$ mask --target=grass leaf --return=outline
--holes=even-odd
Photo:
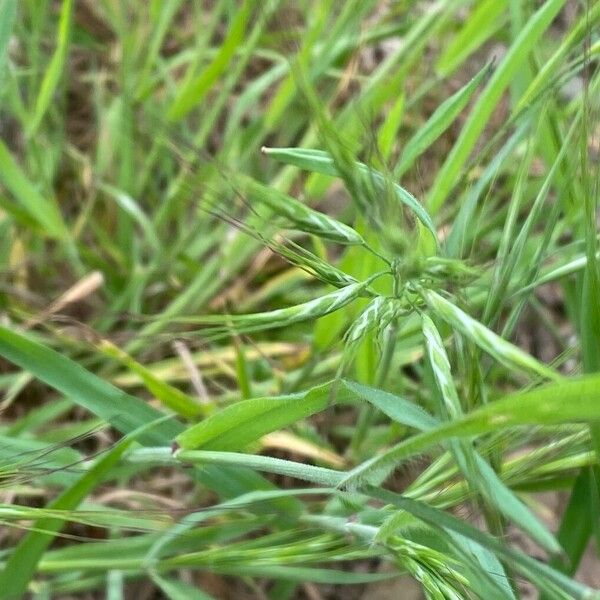
[[[68,239],[68,232],[56,203],[43,197],[21,169],[15,161],[7,147],[0,139],[0,178],[3,184],[7,187],[28,213],[41,227],[44,232],[51,237],[61,240]]]
[[[402,461],[410,457],[424,452],[436,444],[440,444],[453,437],[462,438],[474,437],[515,426],[530,425],[548,426],[578,422],[582,423],[600,421],[600,374],[569,379],[554,383],[526,392],[518,392],[486,405],[467,414],[461,418],[409,438],[359,466],[350,472],[344,483],[351,486],[356,485],[365,480],[381,482]]]
[[[423,290],[422,295],[434,313],[499,361],[507,366],[535,374],[541,377],[557,381],[560,377],[557,373],[516,346],[505,340],[468,315],[456,306],[443,298],[442,296],[431,290]]]
[[[529,53],[543,34],[562,7],[566,0],[549,0],[543,4],[522,29],[518,37],[510,47],[505,57],[496,69],[484,91],[480,95],[458,139],[437,175],[427,199],[427,206],[433,214],[437,213],[456,184],[461,170],[474,147],[484,127],[512,78],[526,60]]]
[[[66,63],[71,32],[73,5],[73,0],[63,0],[58,27],[58,31],[57,46],[44,76],[36,99],[35,106],[31,120],[28,125],[27,133],[29,138],[34,135],[51,103],[53,95],[57,87]]]
[[[189,428],[178,436],[176,441],[184,449],[229,450],[241,450],[267,433],[277,430],[325,409],[328,404],[331,393],[329,385],[325,385],[306,392],[286,396],[258,398],[245,400],[229,406],[199,423]]]
[[[464,86],[449,98],[439,105],[435,111],[427,121],[405,145],[394,171],[394,175],[399,178],[412,166],[417,157],[421,155],[427,148],[447,130],[464,109],[477,89],[493,69],[493,63],[488,63]]]
[[[7,599],[18,597],[24,594],[28,584],[34,574],[37,564],[46,548],[50,545],[54,537],[62,528],[64,521],[50,518],[43,518],[36,521],[31,530],[23,539],[13,551],[0,574],[0,598]],[[137,430],[133,431],[99,459],[95,463],[91,468],[57,498],[46,507],[50,510],[74,510],[82,501],[112,469],[132,443],[141,435],[152,429],[156,423],[147,423]]]

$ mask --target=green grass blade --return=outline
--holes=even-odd
[[[485,78],[492,72],[492,63],[488,63],[485,67],[478,72],[466,85],[441,104],[427,121],[407,143],[402,151],[399,161],[394,169],[394,175],[399,178],[413,165],[415,160],[437,139],[445,132],[461,113]]]
[[[467,440],[451,441],[451,447],[460,468],[469,484],[482,495],[488,504],[518,525],[551,553],[561,553],[561,548],[559,544],[542,523],[514,494],[503,482],[492,468]],[[449,361],[440,335],[432,321],[427,315],[422,315],[424,336],[427,350],[434,377],[444,403],[442,413],[446,415],[448,420],[459,419],[464,415],[453,380]]]
[[[475,217],[476,211],[486,188],[499,174],[501,170],[522,140],[529,128],[529,123],[524,123],[516,130],[495,155],[471,189],[467,190],[460,198],[458,202],[459,210],[451,225],[452,229],[446,241],[446,252],[449,257],[464,257],[468,250],[468,243],[473,241],[478,229]]]
[[[68,231],[56,203],[44,198],[30,181],[15,161],[8,149],[0,139],[0,180],[7,187],[28,213],[41,227],[44,232],[51,237],[61,240],[67,239]]]
[[[22,334],[4,327],[0,327],[0,354],[13,363],[30,372],[35,376],[88,410],[99,416],[122,432],[128,433],[163,416],[161,413],[135,397],[129,395],[96,376],[68,358]],[[166,422],[159,425],[151,431],[142,435],[139,441],[156,445],[175,438],[181,428],[173,422]]]
[[[515,295],[527,294],[534,289],[547,283],[555,281],[584,270],[587,264],[587,255],[580,255],[559,266],[546,269],[537,279],[530,284],[519,289],[514,292]],[[600,258],[598,253],[595,258]]]
[[[342,482],[345,473],[334,470],[266,456],[244,454],[235,452],[223,452],[199,450],[180,450],[175,453],[175,459],[183,463],[189,463],[200,466],[209,464],[235,467],[239,468],[244,467],[259,471],[292,477],[327,487],[335,487]]]
[[[382,156],[385,160],[389,160],[391,154],[398,136],[398,131],[402,122],[404,111],[405,97],[402,93],[394,103],[391,109],[387,114],[384,122],[379,129],[377,136],[378,147]]]
[[[423,452],[434,445],[442,444],[452,437],[464,438],[477,436],[507,428],[524,425],[538,425],[542,426],[559,425],[574,422],[586,423],[600,421],[600,374],[565,380],[530,391],[512,394],[469,413],[463,417],[407,439],[378,456],[360,465],[350,472],[344,483],[351,486],[358,485],[365,480],[382,482],[397,465],[407,458]]]
[[[73,0],[63,0],[60,14],[58,34],[57,46],[41,84],[31,119],[28,125],[27,132],[28,137],[33,136],[37,129],[50,105],[54,93],[57,87],[66,62],[71,31],[73,4]]]
[[[393,420],[404,425],[420,430],[426,430],[434,427],[440,422],[430,415],[423,409],[417,405],[394,394],[372,387],[348,380],[343,380],[343,386],[360,398],[364,399]]]
[[[142,401],[120,390],[96,376],[68,358],[43,345],[7,328],[0,326],[0,354],[13,363],[30,372],[36,377],[73,400],[74,402],[100,417],[123,433],[128,433],[147,423],[156,422],[163,414]],[[263,489],[272,485],[254,473],[246,471],[239,472],[223,469],[208,469],[203,472],[202,480],[205,485],[227,498],[247,491],[249,485],[252,489]],[[140,434],[139,441],[147,445],[169,445],[181,431],[183,426],[174,420],[157,424],[151,431]]]
[[[168,111],[168,120],[177,121],[181,119],[196,106],[200,104],[220,76],[224,73],[231,62],[235,53],[242,44],[253,6],[252,2],[246,0],[238,9],[228,28],[228,33],[212,62],[206,67],[202,73],[182,86]]]
[[[98,343],[98,349],[106,355],[119,361],[133,373],[139,376],[140,379],[148,390],[163,404],[174,412],[187,418],[197,417],[208,412],[208,407],[201,404],[185,393],[157,377],[152,372],[143,365],[138,362],[125,352],[107,340],[104,340]]]
[[[282,490],[278,489],[274,490],[244,493],[233,499],[214,506],[209,510],[205,510],[187,515],[157,538],[153,538],[151,543],[148,547],[144,557],[147,565],[154,566],[159,557],[164,555],[168,549],[176,549],[190,532],[192,530],[198,531],[197,526],[216,516],[268,502],[275,501],[291,497],[295,498],[304,495],[309,496],[315,494],[330,494],[335,492],[335,488],[316,488],[301,488]],[[286,517],[294,520],[300,515],[298,511],[292,513],[288,511]],[[135,461],[139,453],[134,452],[128,459]],[[208,453],[214,456],[219,454],[226,460],[227,453]],[[260,527],[259,519],[252,518],[255,527]],[[172,457],[168,449],[166,455]],[[142,453],[142,462],[145,457]]]
[[[194,585],[175,579],[168,579],[152,572],[151,577],[152,579],[162,591],[169,600],[214,600],[213,597],[207,594]]]
[[[562,545],[570,563],[566,565],[557,560],[552,563],[554,567],[570,575],[575,575],[578,566],[589,543],[591,534],[590,520],[582,516],[590,514],[590,504],[593,497],[598,498],[598,486],[593,468],[582,468],[571,490],[571,496],[562,516],[557,536]]]
[[[353,302],[364,295],[370,295],[368,289],[371,283],[385,273],[379,273],[364,281],[349,285],[310,301],[286,308],[273,310],[267,312],[242,315],[208,315],[201,317],[195,317],[172,319],[171,322],[188,323],[198,323],[213,326],[204,330],[205,335],[215,335],[224,334],[231,329],[236,333],[260,331],[287,326],[296,323],[313,320],[335,312]]]
[[[433,214],[438,212],[450,192],[457,183],[459,174],[502,95],[517,71],[525,62],[530,52],[563,6],[565,0],[547,0],[529,20],[492,76],[487,86],[478,99],[458,139],[437,175],[427,200],[427,206]]]
[[[547,379],[556,380],[560,379],[560,375],[516,346],[505,340],[435,292],[431,290],[423,290],[422,295],[434,313],[472,341],[478,346],[502,363],[510,367],[532,373]]]
[[[462,28],[444,49],[436,64],[436,71],[442,76],[446,76],[453,72],[459,66],[479,47],[499,28],[503,26],[508,0],[483,0],[477,4]]]
[[[493,598],[500,600],[517,600],[504,566],[496,555],[489,549],[455,532],[449,532],[451,537],[456,543],[457,549],[461,549],[467,557],[467,559],[473,563],[474,577],[481,580],[479,584],[479,596],[492,599]],[[477,589],[473,583],[474,592],[477,593]]]
[[[565,576],[561,573],[521,552],[510,548],[494,537],[477,529],[465,521],[457,518],[447,513],[428,506],[423,503],[407,498],[393,492],[370,486],[363,491],[369,496],[392,505],[413,515],[422,520],[435,529],[443,528],[460,534],[491,550],[498,556],[503,558],[523,575],[531,579],[543,589],[549,589],[554,591],[554,585],[569,595],[568,597],[579,600],[598,600],[600,593]]]
[[[311,582],[315,583],[348,585],[359,584],[365,584],[389,579],[398,576],[394,573],[364,573],[313,567],[244,565],[243,567],[232,567],[228,568],[222,567],[216,568],[215,572],[238,576],[263,577],[274,579],[280,579],[302,583]]]
[[[600,4],[595,3],[591,3],[589,10],[584,11],[578,22],[568,30],[568,33],[562,41],[560,45],[550,57],[544,61],[542,67],[526,89],[513,110],[515,114],[523,110],[529,105],[534,102],[543,91],[551,86],[553,80],[557,75],[561,64],[575,45],[582,42],[592,29],[597,26],[600,19]]]
[[[64,521],[50,518],[42,518],[34,523],[33,530],[28,533],[18,545],[12,553],[0,575],[0,599],[8,599],[18,597],[25,593],[28,584],[34,574],[40,558],[55,536],[62,528]],[[50,510],[75,510],[82,501],[114,467],[134,440],[153,427],[154,423],[148,423],[119,442],[96,462],[74,485],[66,490],[55,500],[46,507]]]
[[[306,392],[278,397],[255,398],[242,401],[227,407],[197,424],[189,428],[177,437],[177,443],[184,449],[229,450],[239,450],[268,433],[277,430],[325,409],[329,403],[331,392],[328,384]]]
[[[139,72],[138,83],[138,89],[136,95],[136,99],[141,101],[145,98],[145,94],[149,92],[152,69],[160,55],[161,49],[169,29],[181,6],[183,0],[174,0],[167,3],[158,3],[154,8],[149,11],[152,25],[152,33],[145,50],[144,63]]]
[[[299,230],[316,235],[324,239],[334,241],[342,244],[357,245],[364,245],[365,243],[362,237],[352,228],[323,213],[313,210],[294,198],[275,189],[267,186],[249,177],[236,176],[235,181],[240,184],[241,191],[247,196],[249,201],[264,204],[277,214],[287,219],[296,226]]]
[[[102,184],[101,189],[114,198],[121,209],[134,220],[138,223],[144,234],[149,245],[153,251],[158,253],[163,251],[162,245],[151,221],[136,201],[127,193],[113,186],[106,184]]]
[[[2,0],[0,12],[0,82],[4,82],[4,71],[7,58],[7,52],[11,34],[17,13],[18,0]]]

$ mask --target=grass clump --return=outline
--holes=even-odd
[[[521,598],[536,588],[543,598],[597,598],[600,581],[579,566],[600,521],[598,478],[600,403],[600,286],[597,224],[600,7],[595,3],[453,2],[213,2],[209,3],[4,2],[0,19],[0,75],[2,99],[0,157],[0,261],[1,513],[0,597],[130,597],[149,585],[155,594],[171,598],[239,598],[366,597],[383,584],[400,594],[408,574],[429,598]],[[564,503],[549,516],[539,493]]]

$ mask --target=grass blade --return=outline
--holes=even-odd
[[[123,433],[128,433],[148,423],[155,422],[164,415],[144,402],[122,391],[96,376],[68,358],[21,334],[4,327],[0,326],[0,354],[13,363],[30,372],[36,377],[112,425]],[[253,489],[265,489],[273,486],[254,473],[246,471],[235,472],[225,469],[209,469],[202,473],[201,480],[208,487],[223,496],[230,497],[245,492],[249,486]],[[166,422],[161,422],[150,431],[144,432],[138,438],[140,442],[146,445],[169,445],[182,430],[184,426],[172,419]]]
[[[4,79],[4,71],[7,58],[7,52],[11,34],[15,21],[17,10],[17,0],[2,0],[0,15],[0,84]]]
[[[96,376],[68,358],[18,332],[0,326],[0,354],[11,362],[28,371],[38,378],[125,433],[133,431],[145,424],[155,421],[164,415],[137,398],[129,395]],[[140,441],[155,445],[175,437],[181,429],[173,422],[165,422],[140,437]]]
[[[61,240],[68,239],[68,232],[56,203],[46,199],[39,192],[16,163],[8,149],[0,139],[0,178],[4,184],[21,204],[27,212],[41,227],[44,232],[51,237]]]
[[[330,401],[331,392],[329,384],[302,393],[276,397],[255,398],[239,402],[225,408],[201,422],[189,428],[178,436],[176,441],[184,449],[231,450],[239,450],[268,433],[279,429],[325,409]]]
[[[508,0],[483,0],[475,6],[473,11],[464,25],[443,51],[436,64],[436,70],[442,77],[450,74],[459,66],[500,27],[502,27]]]
[[[407,143],[403,150],[398,163],[394,170],[394,175],[399,178],[412,166],[416,158],[422,154],[437,139],[447,130],[464,109],[479,86],[492,71],[493,63],[490,62],[482,69],[462,88],[441,104],[427,121]]]
[[[456,184],[461,170],[468,158],[489,118],[514,75],[526,60],[528,55],[563,6],[565,0],[548,0],[538,10],[527,23],[492,76],[487,86],[478,99],[458,139],[437,175],[427,200],[427,206],[433,214],[438,212],[450,192]]]
[[[352,228],[323,213],[313,210],[294,198],[275,189],[262,184],[249,177],[238,176],[236,180],[240,185],[242,193],[246,195],[250,201],[264,204],[277,214],[284,217],[293,223],[298,229],[341,244],[358,245],[364,245],[365,243],[362,237]]]
[[[136,374],[140,379],[148,390],[163,404],[178,414],[188,418],[196,417],[200,415],[205,414],[209,411],[208,407],[199,403],[179,389],[156,377],[153,372],[138,362],[121,349],[107,340],[102,340],[98,345],[99,350],[107,356],[115,359],[128,368],[130,372]]]
[[[168,579],[154,573],[151,576],[153,580],[158,586],[169,600],[214,600],[213,597],[207,594],[194,585],[175,579]]]
[[[245,467],[255,470],[292,477],[327,487],[335,487],[341,483],[344,473],[330,469],[308,465],[291,461],[265,456],[252,455],[233,452],[214,452],[202,450],[180,450],[175,453],[175,459],[184,463],[190,463],[200,466],[209,464],[238,467]]]
[[[515,114],[523,110],[537,99],[538,95],[542,93],[544,89],[549,87],[559,71],[560,64],[564,60],[575,45],[582,42],[592,29],[597,26],[600,16],[600,4],[595,3],[591,3],[588,10],[584,11],[578,22],[569,30],[568,34],[563,40],[552,56],[545,60],[544,63],[534,79],[531,82],[513,110]]]
[[[379,273],[362,282],[352,284],[320,297],[298,305],[266,312],[242,315],[209,315],[202,317],[196,317],[173,319],[172,322],[187,323],[198,323],[215,326],[205,330],[205,334],[214,334],[225,333],[228,329],[232,329],[237,333],[259,331],[288,326],[292,324],[316,319],[334,312],[349,304],[365,294],[369,294],[368,289],[369,285],[384,273]]]
[[[366,400],[393,420],[404,425],[420,430],[427,430],[433,428],[440,423],[438,420],[430,415],[420,407],[398,396],[382,390],[355,382],[347,380],[343,380],[343,386],[360,398]]]
[[[181,87],[168,112],[168,120],[177,121],[181,119],[203,100],[213,85],[224,72],[242,43],[251,12],[253,3],[248,0],[245,0],[236,13],[228,28],[227,36],[221,45],[217,54],[213,60],[200,75],[190,80]]]
[[[505,340],[435,292],[431,290],[423,290],[422,295],[434,313],[499,361],[507,366],[535,374],[541,377],[558,381],[561,377],[555,371],[543,364],[516,346]]]
[[[40,558],[55,536],[62,528],[65,522],[59,519],[43,518],[34,523],[32,530],[23,539],[11,554],[3,569],[0,573],[0,599],[8,599],[22,596],[25,592],[28,584],[34,574]],[[74,510],[82,501],[112,469],[132,443],[141,435],[145,433],[153,427],[155,423],[149,423],[134,431],[118,443],[97,461],[87,472],[57,498],[46,507],[50,510]]]
[[[344,485],[355,486],[366,480],[380,482],[386,479],[389,474],[401,461],[425,451],[435,445],[444,443],[452,437],[464,438],[473,437],[511,427],[526,425],[537,425],[541,426],[560,425],[574,422],[585,423],[600,421],[600,374],[585,377],[568,379],[526,392],[516,393],[495,401],[469,413],[461,418],[409,438],[370,460],[355,468],[344,481]]]
[[[533,579],[535,583],[543,589],[549,589],[554,592],[554,586],[565,592],[569,598],[580,600],[598,600],[600,593],[565,576],[561,573],[521,552],[508,547],[500,541],[486,533],[482,532],[466,522],[444,512],[430,507],[425,504],[382,489],[369,486],[363,491],[368,495],[406,511],[425,522],[435,529],[444,528],[458,533],[493,551],[497,555],[503,558],[523,575]]]
[[[66,62],[71,31],[72,16],[73,8],[73,0],[63,0],[60,14],[57,47],[53,55],[43,79],[36,100],[34,111],[28,126],[27,133],[28,137],[33,136],[37,129],[50,105],[54,93],[58,84]]]

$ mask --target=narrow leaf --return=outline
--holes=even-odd
[[[322,386],[311,391],[286,396],[257,398],[242,401],[227,407],[188,429],[177,437],[177,442],[183,449],[240,450],[267,433],[278,430],[299,420],[321,411],[327,407],[330,396],[330,386]]]
[[[4,568],[0,573],[0,599],[8,599],[22,596],[25,592],[28,584],[35,572],[37,565],[45,550],[65,524],[62,519],[42,518],[35,522],[30,532],[23,539],[11,554]],[[47,506],[48,510],[75,510],[81,502],[113,468],[134,440],[154,425],[150,423],[135,431],[119,442],[109,451],[105,454],[80,478],[57,498]]]
[[[492,71],[493,63],[490,62],[482,69],[462,88],[441,104],[427,121],[407,143],[394,170],[394,175],[399,178],[412,166],[416,158],[422,154],[453,123],[467,105],[474,93],[484,80]]]
[[[506,428],[524,425],[538,425],[543,426],[558,425],[574,422],[582,423],[600,421],[600,374],[564,380],[531,391],[512,394],[475,410],[459,419],[444,424],[436,428],[413,436],[401,442],[380,455],[373,458],[360,465],[350,472],[343,484],[353,487],[367,481],[381,483],[399,463],[408,458],[417,455],[438,444],[443,444],[451,437],[464,438],[474,437]]]
[[[422,294],[427,303],[435,314],[472,341],[478,346],[506,366],[526,371],[551,380],[557,380],[561,378],[559,374],[516,346],[505,340],[435,292],[431,290],[423,290]]]
[[[7,58],[7,52],[12,31],[16,16],[18,3],[17,0],[2,0],[0,4],[0,84],[4,78],[4,70]]]
[[[66,239],[69,234],[56,204],[42,196],[20,168],[3,142],[0,139],[0,179],[27,212],[42,228],[49,236],[59,239]]]
[[[494,73],[485,89],[479,97],[459,137],[438,173],[428,197],[428,208],[433,214],[437,213],[453,188],[457,183],[460,172],[473,149],[489,118],[515,74],[528,57],[530,52],[549,26],[564,4],[566,0],[547,0],[529,20],[523,28]]]
[[[59,22],[57,46],[41,84],[37,98],[31,121],[28,126],[28,136],[33,136],[52,101],[52,97],[57,87],[66,62],[71,29],[73,5],[73,0],[63,0]]]

